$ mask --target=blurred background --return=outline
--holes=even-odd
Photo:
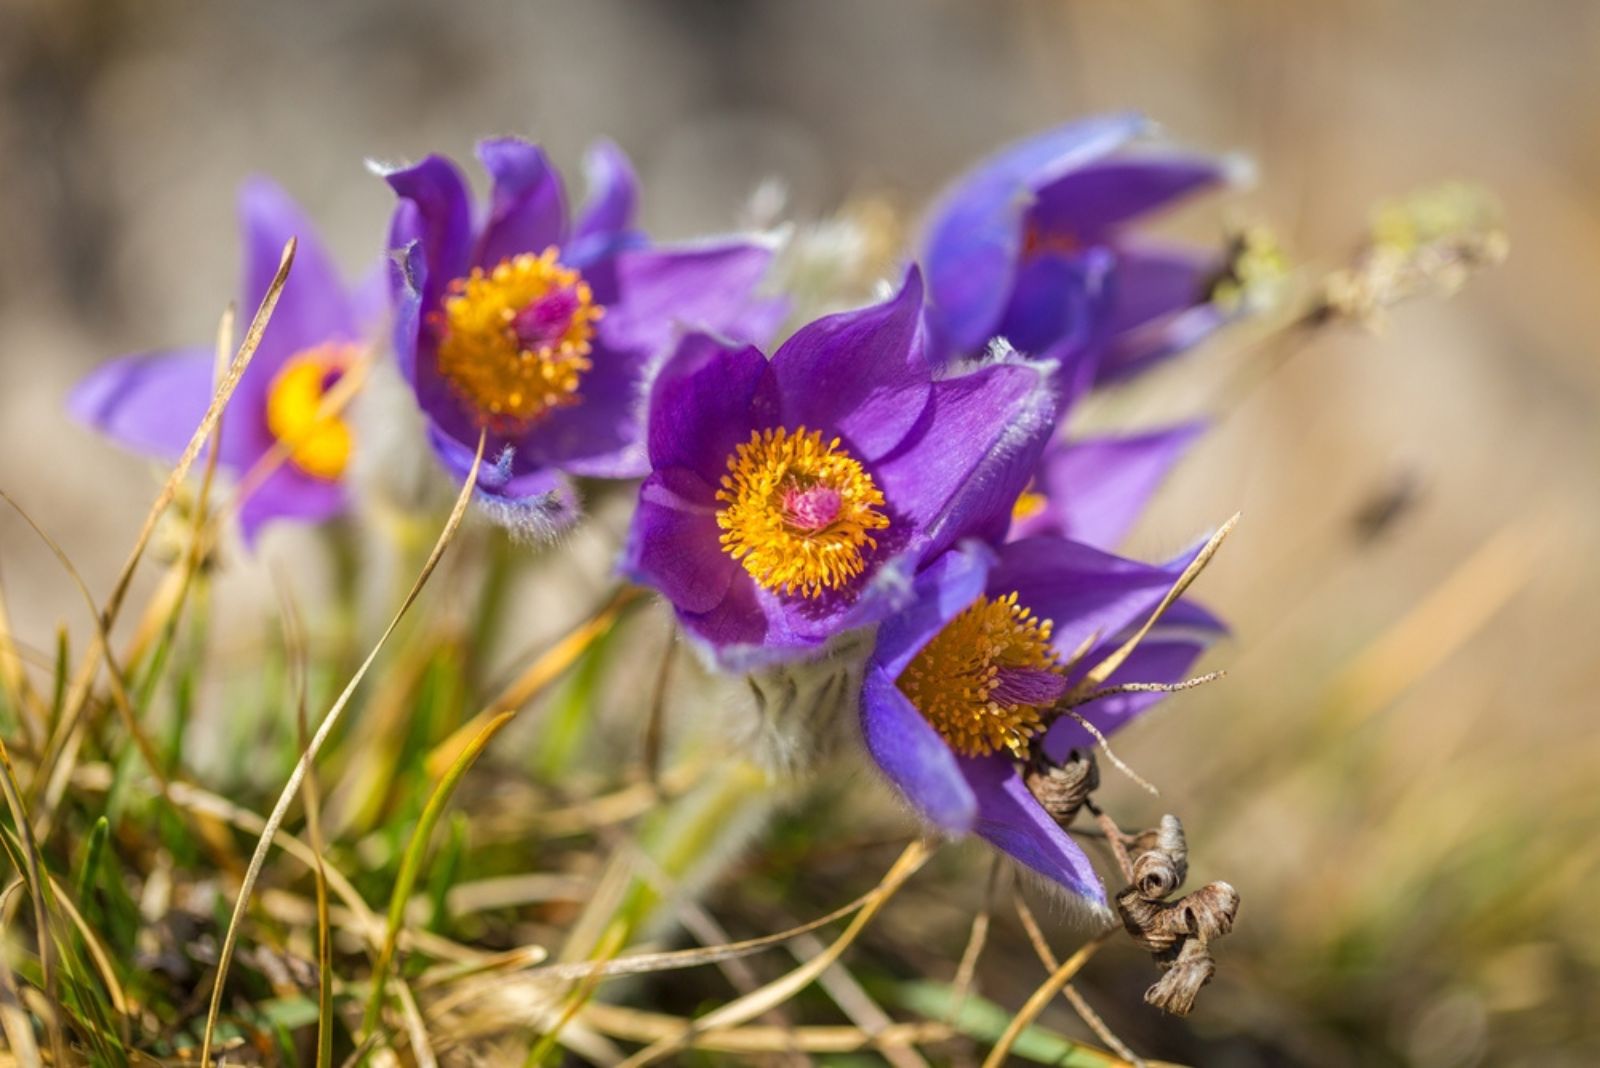
[[[588,141],[607,134],[632,154],[645,180],[644,221],[661,238],[734,227],[764,180],[780,175],[799,219],[866,204],[909,227],[936,188],[985,152],[1027,132],[1096,110],[1142,108],[1181,143],[1253,159],[1256,185],[1186,210],[1174,226],[1210,239],[1230,220],[1272,224],[1294,263],[1314,272],[1348,260],[1379,201],[1451,178],[1484,183],[1504,205],[1512,258],[1451,300],[1402,306],[1379,333],[1325,331],[1267,376],[1216,398],[1253,355],[1221,341],[1089,416],[1128,426],[1196,412],[1219,419],[1125,549],[1156,558],[1239,510],[1245,518],[1197,589],[1236,629],[1208,661],[1227,681],[1171,700],[1116,747],[1164,792],[1159,801],[1108,775],[1107,796],[1148,823],[1169,809],[1185,816],[1197,880],[1228,879],[1244,897],[1238,931],[1218,948],[1220,974],[1188,1022],[1159,1018],[1138,1001],[1150,968],[1132,949],[1105,953],[1082,984],[1116,1029],[1143,1051],[1202,1064],[1591,1064],[1600,1061],[1600,733],[1600,607],[1600,111],[1600,6],[1554,0],[1148,3],[706,0],[558,3],[155,4],[128,0],[6,0],[0,22],[0,484],[56,537],[94,590],[106,590],[158,483],[154,470],[66,421],[60,404],[74,379],[109,354],[207,339],[235,284],[234,187],[248,173],[271,172],[303,203],[352,272],[372,259],[383,237],[391,197],[361,161],[468,154],[478,136],[507,131],[537,136],[572,175]],[[59,621],[88,634],[71,586],[34,536],[10,513],[0,516],[0,573],[19,636],[47,650]],[[986,996],[1013,1007],[1044,977],[1013,921],[1000,921],[981,981]],[[248,614],[264,565],[235,552],[218,600]],[[308,554],[302,534],[280,530],[260,550],[291,569]],[[959,953],[965,916],[941,921]]]

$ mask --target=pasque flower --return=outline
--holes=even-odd
[[[1095,740],[1075,719],[1053,716],[1051,709],[1078,679],[1147,618],[1194,556],[1192,552],[1162,567],[1142,564],[1064,539],[1037,536],[1008,543],[997,549],[969,540],[942,556],[918,574],[912,605],[881,623],[862,686],[860,713],[865,744],[877,764],[921,817],[950,834],[974,833],[1098,910],[1105,906],[1104,889],[1085,855],[1027,789],[1018,766],[1037,745],[1056,761]],[[1170,682],[1181,678],[1220,626],[1204,609],[1179,601],[1107,682]],[[1106,735],[1123,726],[1158,695],[1140,693],[1107,697],[1081,706],[1079,713]]]
[[[991,156],[952,185],[936,209],[927,231],[923,260],[928,276],[931,321],[936,339],[946,352],[960,355],[981,351],[992,337],[1004,337],[1018,350],[1056,359],[1063,393],[1070,398],[1097,383],[1127,377],[1201,340],[1224,320],[1225,314],[1209,300],[1210,280],[1221,265],[1218,254],[1154,241],[1131,232],[1135,224],[1186,196],[1222,184],[1231,169],[1225,160],[1138,147],[1136,142],[1152,128],[1142,116],[1126,114],[1097,117],[1063,126],[1015,144]]]
[[[258,306],[275,276],[283,248],[291,236],[299,240],[294,262],[273,316],[222,420],[218,460],[224,469],[243,474],[280,447],[286,458],[243,502],[238,515],[246,542],[253,542],[262,525],[277,517],[319,522],[340,511],[346,504],[345,474],[356,442],[344,419],[317,414],[324,394],[339,380],[381,315],[381,294],[374,285],[351,291],[300,210],[278,186],[260,177],[243,185],[238,202],[245,255],[240,306],[247,315]],[[198,426],[213,396],[215,353],[209,345],[128,355],[97,369],[76,386],[67,400],[72,415],[129,448],[165,459],[177,458]]]
[[[681,247],[652,247],[633,222],[637,185],[628,161],[616,147],[602,143],[588,155],[589,200],[570,218],[562,182],[540,148],[514,137],[481,141],[477,153],[493,184],[485,210],[477,213],[462,172],[439,155],[384,175],[400,199],[391,223],[392,288],[397,310],[396,345],[400,368],[414,389],[437,453],[457,476],[466,475],[481,432],[487,434],[486,459],[478,480],[479,500],[507,521],[544,534],[571,520],[574,503],[567,475],[626,479],[643,475],[648,467],[642,442],[642,393],[648,366],[685,327],[698,327],[740,338],[760,338],[774,324],[774,304],[751,297],[771,257],[767,244],[737,238]]]
[[[624,572],[666,595],[684,628],[724,668],[749,668],[813,655],[844,631],[875,622],[905,603],[915,571],[964,537],[1003,538],[1015,498],[1031,473],[1056,414],[1047,366],[1000,350],[983,361],[936,374],[927,359],[921,277],[913,268],[898,293],[881,304],[820,319],[800,329],[767,360],[756,347],[732,345],[700,333],[684,339],[653,382],[647,439],[652,472],[643,485],[623,561]]]

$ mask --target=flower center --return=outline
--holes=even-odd
[[[499,431],[523,430],[556,409],[578,403],[580,379],[591,367],[590,353],[595,321],[604,313],[578,272],[559,263],[555,247],[537,255],[526,253],[503,260],[488,271],[475,267],[468,277],[454,280],[434,321],[441,331],[437,352],[437,369],[482,425]]]
[[[784,428],[757,431],[731,455],[716,498],[726,504],[717,513],[723,551],[734,557],[764,588],[815,597],[825,589],[837,589],[864,571],[863,548],[877,547],[871,532],[887,528],[890,520],[878,510],[885,499],[861,464],[840,448],[838,438],[824,444],[821,433],[800,428],[792,433]]]
[[[326,344],[298,352],[289,358],[273,379],[267,394],[266,421],[270,433],[289,450],[288,461],[307,475],[329,481],[338,480],[346,469],[352,449],[352,433],[347,423],[337,415],[318,414],[324,397],[339,380],[355,358],[356,346],[344,344]]]
[[[1068,685],[1050,641],[1052,621],[1039,619],[1018,601],[1016,592],[997,599],[982,597],[953,619],[919,652],[897,682],[903,693],[956,752],[969,756],[985,755],[1004,748],[1021,757],[1029,739],[1045,727],[1040,712],[1061,697]]]

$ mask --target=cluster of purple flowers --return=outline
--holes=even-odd
[[[577,517],[576,479],[642,480],[620,571],[668,599],[687,638],[719,669],[735,673],[830,656],[844,634],[872,636],[859,697],[861,736],[876,763],[922,817],[947,833],[974,833],[1085,900],[1103,904],[1104,890],[1083,853],[1026,789],[1018,761],[1040,748],[1055,759],[1091,740],[1081,723],[1051,711],[1087,670],[1145,620],[1193,556],[1149,566],[1111,552],[1199,428],[1188,424],[1130,436],[1069,440],[1059,428],[1087,390],[1137,374],[1202,339],[1226,318],[1209,296],[1218,254],[1155,243],[1136,231],[1144,216],[1227,180],[1224,162],[1148,147],[1146,121],[1127,114],[1066,125],[1000,152],[954,183],[933,214],[921,253],[885,301],[803,324],[767,354],[789,306],[765,288],[774,242],[739,236],[657,246],[634,223],[638,183],[624,154],[602,143],[587,157],[588,197],[574,213],[561,179],[539,147],[510,137],[482,142],[477,153],[492,185],[486,205],[476,205],[460,169],[437,155],[383,175],[397,197],[382,277],[348,288],[292,202],[268,182],[251,182],[242,193],[246,309],[260,301],[289,235],[301,243],[289,283],[223,424],[217,461],[239,472],[281,455],[240,514],[247,541],[271,518],[322,520],[346,507],[353,430],[321,402],[382,322],[392,323],[394,353],[442,466],[465,478],[482,435],[488,444],[475,491],[490,515],[526,530],[557,532]],[[76,416],[127,446],[162,456],[180,451],[212,396],[212,354],[178,350],[121,358],[87,378],[69,400]],[[1178,680],[1222,627],[1200,607],[1179,602],[1109,682]],[[1108,734],[1149,704],[1153,694],[1124,694],[1085,705],[1084,718]]]

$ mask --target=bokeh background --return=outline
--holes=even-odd
[[[1600,7],[1562,0],[1145,3],[707,0],[430,4],[410,0],[202,5],[119,0],[6,0],[0,19],[0,484],[56,536],[94,590],[106,589],[157,483],[150,464],[116,452],[65,420],[60,402],[74,378],[111,353],[207,338],[234,285],[233,188],[248,173],[271,172],[303,202],[353,271],[377,252],[391,199],[361,161],[467,153],[484,133],[530,133],[572,169],[590,138],[608,134],[633,155],[646,182],[645,221],[664,238],[734,226],[765,179],[781,175],[800,218],[870,201],[910,222],[940,184],[981,154],[1025,132],[1099,109],[1143,108],[1181,142],[1253,159],[1256,185],[1186,211],[1174,225],[1204,237],[1236,218],[1273,224],[1294,262],[1311,274],[1348,259],[1378,201],[1450,178],[1485,183],[1504,205],[1512,258],[1453,300],[1403,306],[1377,335],[1346,328],[1320,335],[1258,384],[1217,395],[1253,354],[1221,342],[1091,416],[1141,424],[1170,414],[1213,414],[1220,424],[1181,470],[1126,549],[1159,556],[1239,510],[1245,518],[1198,590],[1235,624],[1235,637],[1209,658],[1229,679],[1173,700],[1122,739],[1118,751],[1164,790],[1159,802],[1112,775],[1106,788],[1124,812],[1185,815],[1199,879],[1226,878],[1244,895],[1240,929],[1218,949],[1222,973],[1189,1022],[1160,1020],[1138,1003],[1149,966],[1129,950],[1095,962],[1084,985],[1134,1045],[1204,1064],[1594,1064],[1600,1057],[1600,735],[1600,562]],[[0,572],[19,635],[46,649],[60,620],[87,634],[72,587],[23,523],[0,515]],[[1001,924],[984,982],[987,995],[1013,1006],[1043,977],[1013,925]],[[265,565],[237,555],[219,597],[248,611]],[[311,553],[300,534],[272,533],[261,554],[292,570]]]

